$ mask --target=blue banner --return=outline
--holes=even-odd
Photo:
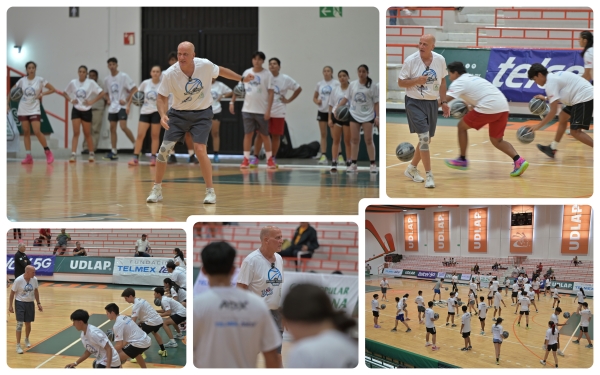
[[[537,94],[545,94],[544,90],[534,83],[534,81],[528,79],[527,72],[532,64],[536,63],[540,63],[546,67],[549,72],[562,71],[566,70],[580,75],[584,73],[583,59],[578,50],[536,50],[514,49],[492,49],[491,51],[485,78],[499,88],[509,101],[518,102],[528,102]]]
[[[36,276],[49,276],[53,275],[54,271],[55,259],[56,257],[52,255],[35,255],[33,256],[29,256],[31,263],[36,269]],[[14,275],[14,255],[7,255],[7,274]]]
[[[438,272],[432,271],[418,271],[417,276],[417,278],[432,279],[436,279],[437,273]]]

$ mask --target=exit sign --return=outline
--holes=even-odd
[[[342,7],[320,7],[319,10],[319,14],[320,18],[341,18],[342,16]]]

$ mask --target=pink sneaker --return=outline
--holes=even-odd
[[[25,159],[22,160],[21,164],[33,164],[33,159],[31,155],[32,154],[27,154],[25,158]]]
[[[54,161],[54,157],[51,151],[49,150],[47,150],[45,151],[47,163],[50,164]]]
[[[139,163],[138,159],[133,159],[128,162],[129,167],[130,166],[138,166],[139,164]]]
[[[152,155],[154,156],[151,156],[150,161],[150,166],[156,166],[156,156]]]

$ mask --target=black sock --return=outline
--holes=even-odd
[[[459,158],[459,160],[463,161],[467,161],[466,160],[465,156],[461,155]]]
[[[50,150],[49,147],[44,147],[45,152],[46,151],[49,151]]]
[[[216,157],[219,153],[218,151],[213,151],[213,153]]]
[[[164,345],[162,344],[161,343],[160,348],[163,352],[165,349]]]
[[[377,162],[374,160],[372,160],[370,161],[371,165],[373,165]]]
[[[517,154],[514,158],[513,156],[513,161],[515,161],[515,163],[518,159],[519,161],[520,156]]]

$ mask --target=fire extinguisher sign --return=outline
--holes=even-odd
[[[135,33],[133,32],[125,32],[124,35],[124,45],[134,45],[135,43]]]

